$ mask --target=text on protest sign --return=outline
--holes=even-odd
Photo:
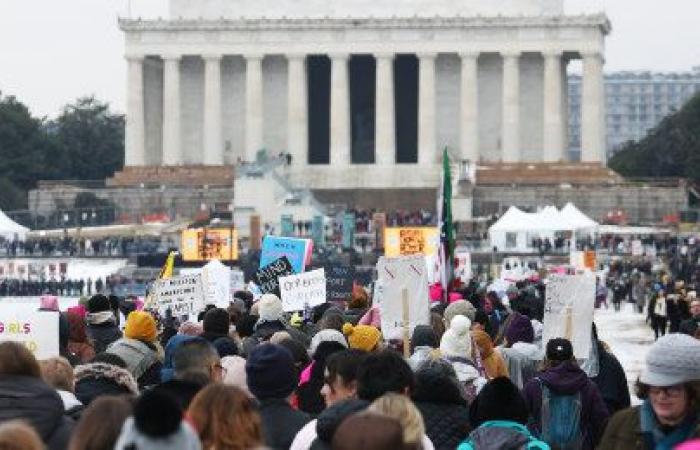
[[[423,255],[415,255],[395,258],[381,257],[377,265],[378,280],[381,284],[382,289],[380,309],[381,313],[382,332],[387,339],[400,339],[404,333],[404,327],[408,326],[409,335],[417,325],[429,325],[429,319],[430,315],[428,299],[428,286],[426,262]],[[407,294],[407,305],[404,309],[403,296],[404,289]]]
[[[259,269],[253,276],[253,280],[258,286],[262,294],[273,293],[279,296],[280,294],[279,283],[278,278],[289,275],[294,273],[293,269],[288,259],[284,255],[282,257]]]
[[[196,314],[204,308],[204,289],[201,274],[194,274],[155,280],[153,284],[153,291],[158,310],[160,314],[165,315],[169,308],[174,317],[180,317],[191,314]]]
[[[217,260],[212,260],[203,267],[201,271],[203,285],[205,292],[205,304],[213,304],[218,307],[225,308],[229,305],[231,297],[231,269]]]
[[[330,265],[325,267],[327,298],[330,301],[344,301],[348,300],[352,293],[353,283],[355,276],[355,272],[354,268],[350,266],[334,265]]]
[[[285,312],[298,311],[304,310],[308,307],[313,307],[322,304],[326,302],[326,283],[325,270],[323,268],[300,274],[287,276],[279,278],[279,283],[283,308]]]
[[[0,341],[15,341],[24,344],[34,355],[38,359],[44,359],[59,356],[59,313],[51,311],[37,311],[35,306],[21,305],[3,305],[0,309]]]
[[[542,341],[545,345],[552,338],[566,338],[572,342],[575,358],[580,359],[588,358],[591,346],[591,329],[592,325],[595,299],[595,276],[589,272],[579,275],[551,275],[546,286],[546,294]]]
[[[271,236],[266,236],[263,241],[259,267],[263,268],[267,265],[282,257],[286,257],[293,269],[293,273],[301,273],[305,270],[305,266],[310,262],[312,246],[312,241],[308,239],[300,239]]]

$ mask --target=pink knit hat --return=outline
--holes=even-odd
[[[45,295],[40,297],[40,310],[49,311],[54,311],[58,312],[59,310],[58,297],[51,295]]]
[[[85,305],[79,304],[78,305],[71,307],[67,308],[67,312],[71,312],[74,313],[84,319],[86,317],[87,311]]]
[[[450,292],[448,295],[448,300],[449,304],[451,304],[455,302],[463,299],[462,295],[458,292]]]
[[[435,302],[443,300],[442,299],[443,293],[443,289],[441,284],[442,283],[438,282],[429,286],[429,297],[431,302]]]

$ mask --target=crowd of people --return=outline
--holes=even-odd
[[[542,342],[545,285],[533,279],[512,285],[502,297],[473,282],[453,289],[444,301],[438,285],[431,289],[430,325],[415,326],[406,349],[403,341],[383,339],[380,314],[363,287],[357,285],[345,305],[328,303],[315,307],[307,318],[284,312],[281,300],[272,293],[256,298],[247,291],[236,292],[227,310],[209,305],[191,322],[145,309],[134,299],[98,294],[59,314],[60,356],[38,361],[27,348],[15,342],[0,342],[0,448],[25,449],[244,449],[424,450],[439,449],[673,449],[685,441],[700,438],[700,340],[675,332],[661,337],[649,348],[645,366],[636,385],[641,404],[632,407],[625,371],[592,325],[590,357],[577,361],[571,341],[560,338]],[[58,299],[45,296],[41,311],[59,311]]]
[[[68,236],[57,238],[32,238],[24,240],[18,239],[7,240],[0,237],[0,255],[12,257],[54,257],[59,256],[82,257],[121,257],[165,251],[176,244],[171,240],[162,241],[161,237],[147,236],[115,236],[91,239],[83,237],[79,238]]]

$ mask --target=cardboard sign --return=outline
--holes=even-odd
[[[417,325],[429,325],[430,312],[429,305],[427,270],[424,255],[416,255],[393,258],[381,257],[377,265],[378,280],[381,284],[382,291],[380,305],[382,324],[382,333],[386,339],[402,339],[406,326],[410,336]],[[407,294],[405,305],[403,298],[404,290]]]
[[[260,263],[259,267],[262,268],[284,256],[290,263],[294,273],[300,273],[304,272],[305,266],[311,261],[312,241],[308,239],[300,239],[272,236],[266,236],[263,241]]]
[[[544,346],[552,338],[565,338],[572,342],[576,359],[587,359],[591,346],[591,328],[593,320],[595,297],[595,275],[589,272],[578,275],[551,275],[548,279],[546,290],[545,309],[543,325],[544,325],[542,341]]]
[[[45,359],[59,355],[59,316],[57,312],[47,311],[37,311],[36,306],[5,304],[0,309],[0,341],[15,341],[24,344],[34,355],[38,359]]]
[[[279,285],[284,312],[299,311],[322,304],[326,302],[326,283],[325,270],[321,268],[301,274],[279,277]]]
[[[438,250],[440,236],[438,227],[403,227],[399,228],[385,228],[384,239],[385,256],[390,257],[394,257],[421,254],[428,256],[436,255]]]
[[[355,267],[339,265],[330,265],[325,267],[327,297],[328,301],[347,301],[351,296],[353,287],[353,283],[355,276]]]
[[[294,273],[291,263],[286,256],[282,256],[282,257],[261,268],[254,274],[253,279],[254,283],[259,287],[261,294],[272,293],[279,296],[280,295],[279,282],[279,277],[290,275]]]
[[[167,310],[170,309],[174,317],[180,317],[192,314],[196,314],[204,308],[205,302],[205,295],[202,278],[202,274],[193,274],[163,279],[155,280],[153,284],[153,294],[159,313],[165,315]]]
[[[202,279],[205,292],[205,304],[213,304],[218,307],[225,308],[229,305],[231,297],[231,269],[217,260],[213,260],[206,264],[202,269]]]

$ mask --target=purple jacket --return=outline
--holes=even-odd
[[[523,392],[531,417],[530,428],[536,435],[540,436],[541,424],[542,391],[540,383],[548,387],[553,394],[572,395],[580,392],[582,406],[581,417],[581,430],[584,436],[583,450],[591,450],[595,448],[603,434],[609,415],[607,408],[597,387],[574,362],[563,362],[557,366],[540,373],[525,385]]]

